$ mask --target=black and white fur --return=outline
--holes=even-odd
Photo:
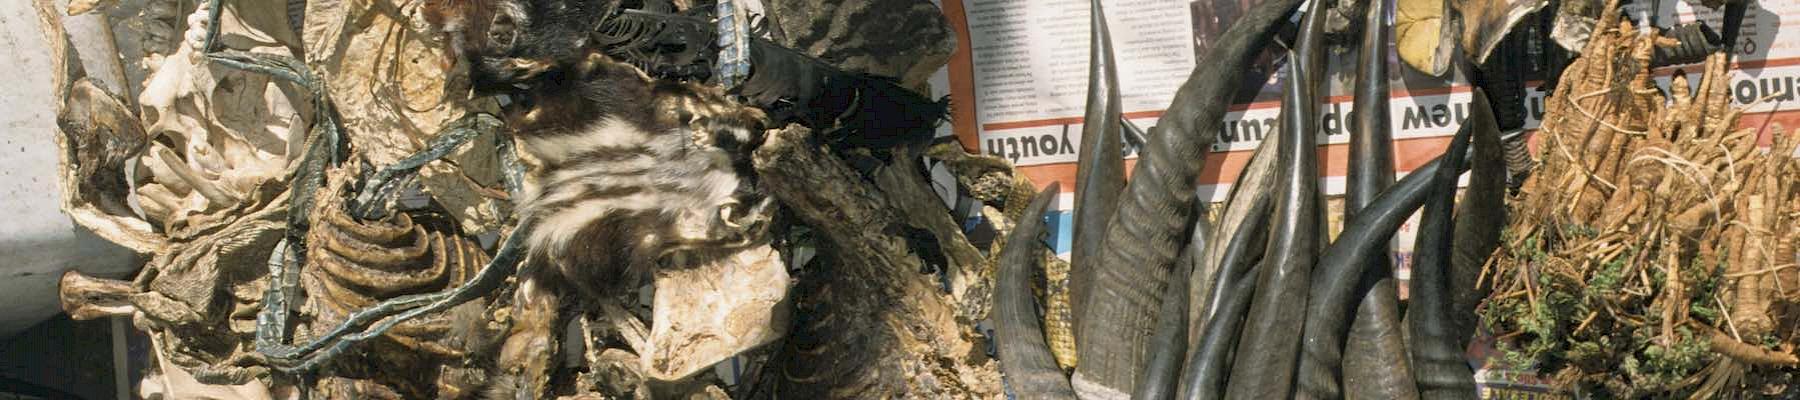
[[[766,211],[767,201],[750,194],[747,154],[757,143],[767,119],[761,111],[732,102],[717,88],[654,79],[629,63],[611,58],[592,46],[587,33],[619,4],[608,0],[437,0],[427,12],[449,35],[454,48],[469,66],[476,91],[509,96],[506,118],[521,151],[537,164],[518,204],[522,220],[535,224],[527,242],[531,258],[581,289],[603,291],[632,271],[643,271],[674,251],[722,247],[749,242],[763,224],[736,221],[745,213],[753,219]]]
[[[643,272],[676,251],[728,248],[753,242],[765,225],[754,219],[765,212],[768,201],[750,193],[747,154],[759,135],[763,118],[761,112],[729,102],[715,89],[691,84],[655,81],[629,65],[595,53],[574,68],[580,77],[554,92],[534,93],[510,120],[516,121],[520,149],[538,163],[519,206],[523,218],[536,224],[528,241],[533,258],[584,290],[604,292],[611,283],[633,280],[628,272]],[[739,222],[740,214],[748,214],[752,222]]]
[[[512,327],[496,361],[497,378],[487,390],[491,397],[535,398],[548,391],[557,338],[567,294],[581,294],[582,303],[613,298],[642,281],[644,273],[689,254],[704,256],[759,242],[766,234],[771,201],[755,193],[748,158],[768,120],[760,110],[731,102],[719,88],[653,79],[638,68],[605,55],[588,37],[593,27],[620,5],[617,0],[430,0],[425,16],[448,35],[457,64],[468,66],[475,93],[506,95],[505,119],[521,154],[534,166],[517,205],[529,266],[521,271],[513,305]]]

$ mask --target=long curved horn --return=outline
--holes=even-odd
[[[1043,262],[1043,248],[1039,239],[1044,233],[1043,214],[1049,203],[1059,191],[1059,184],[1053,182],[1033,198],[1016,224],[1000,255],[1000,267],[995,295],[994,321],[1002,371],[1015,395],[1020,398],[1041,399],[1075,399],[1075,393],[1051,354],[1035,309],[1029,281],[1032,269]]]
[[[1354,304],[1352,295],[1367,258],[1385,250],[1384,244],[1391,238],[1397,228],[1421,206],[1432,192],[1432,177],[1444,168],[1445,155],[1415,170],[1359,211],[1358,219],[1347,225],[1335,241],[1318,257],[1321,261],[1316,267],[1315,284],[1308,300],[1307,320],[1303,337],[1305,356],[1310,359],[1302,365],[1336,369],[1342,359],[1342,340]],[[1336,379],[1333,371],[1302,371],[1301,376],[1306,379],[1300,382],[1303,395],[1322,398],[1332,397],[1320,392],[1320,388],[1335,386],[1336,382],[1323,382],[1312,380],[1322,377]],[[1467,129],[1461,129],[1457,137],[1466,137]],[[1448,153],[1461,153],[1454,148]]]
[[[1478,283],[1483,265],[1499,244],[1506,219],[1505,199],[1508,188],[1505,144],[1501,141],[1499,131],[1478,125],[1471,139],[1470,172],[1469,183],[1456,210],[1448,285],[1450,297],[1449,315],[1452,329],[1450,336],[1458,349],[1466,348],[1476,328],[1477,320],[1475,309],[1492,289]]]
[[[1292,333],[1303,329],[1312,269],[1320,246],[1321,226],[1316,145],[1319,119],[1317,90],[1324,72],[1322,27],[1325,16],[1323,1],[1311,1],[1306,9],[1296,48],[1290,52],[1289,77],[1283,96],[1281,160],[1273,220],[1265,262],[1237,348],[1226,391],[1226,398],[1286,398],[1290,396],[1301,343]]]
[[[1195,209],[1196,219],[1190,241],[1177,263],[1161,300],[1163,304],[1158,314],[1158,326],[1148,346],[1154,350],[1146,361],[1143,376],[1139,379],[1132,396],[1132,400],[1165,400],[1174,397],[1177,387],[1177,379],[1188,351],[1188,286],[1192,281],[1194,258],[1201,256],[1211,226],[1203,210]]]
[[[1077,340],[1081,360],[1073,383],[1085,398],[1123,398],[1140,375],[1148,337],[1156,322],[1148,316],[1161,306],[1158,297],[1185,240],[1198,176],[1236,87],[1242,82],[1236,76],[1266,44],[1276,25],[1298,4],[1300,0],[1266,0],[1256,5],[1221,36],[1217,46],[1200,58],[1209,62],[1197,65],[1187,81],[1178,89],[1171,104],[1154,129],[1122,196],[1120,206],[1109,221],[1098,263],[1090,261],[1083,268],[1094,269],[1094,279],[1083,294],[1083,310],[1078,319]]]
[[[1202,257],[1196,259],[1195,280],[1190,287],[1190,348],[1198,349],[1200,338],[1217,303],[1217,288],[1222,286],[1221,279],[1230,271],[1222,261],[1227,255],[1228,246],[1246,247],[1240,241],[1238,233],[1250,221],[1256,218],[1266,218],[1277,156],[1274,149],[1279,143],[1279,135],[1268,135],[1253,152],[1247,165],[1237,178],[1228,193],[1225,208],[1216,224],[1215,229]],[[1248,243],[1254,245],[1251,251],[1260,255],[1266,242],[1266,236],[1260,236]],[[1266,228],[1266,223],[1258,222],[1252,226]],[[1266,229],[1262,229],[1260,234],[1266,235]]]
[[[1418,398],[1405,345],[1391,255],[1389,251],[1377,251],[1364,261],[1363,273],[1354,293],[1358,303],[1345,346],[1345,357],[1342,364],[1342,393],[1333,384],[1315,389],[1325,390],[1323,398],[1335,398],[1339,394],[1349,398],[1414,399]],[[1388,45],[1391,35],[1387,22],[1386,1],[1370,1],[1366,10],[1357,74],[1353,112],[1357,116],[1350,140],[1350,168],[1346,177],[1347,191],[1344,206],[1344,221],[1354,221],[1358,211],[1394,182],[1387,75]],[[1301,382],[1308,382],[1307,371],[1319,371],[1306,367],[1308,358],[1302,357]],[[1311,392],[1303,387],[1302,394]],[[1336,369],[1340,366],[1322,366]]]
[[[1108,220],[1116,208],[1119,195],[1125,184],[1122,145],[1120,137],[1122,105],[1109,29],[1099,0],[1092,0],[1088,92],[1077,165],[1077,178],[1075,182],[1070,290],[1074,315],[1081,316],[1084,309],[1085,295],[1093,279],[1094,269],[1099,263],[1093,261],[1102,245]]]
[[[1217,292],[1223,294],[1223,301],[1218,303],[1204,334],[1183,372],[1183,387],[1178,398],[1186,400],[1207,400],[1223,398],[1223,385],[1232,365],[1230,356],[1240,337],[1240,328],[1250,304],[1251,297],[1255,289],[1257,279],[1248,274],[1228,283]],[[1246,269],[1260,272],[1261,266],[1252,264]]]
[[[1205,300],[1206,312],[1200,318],[1209,319],[1183,368],[1178,390],[1180,399],[1209,399],[1220,398],[1225,375],[1229,372],[1229,353],[1235,348],[1244,313],[1247,312],[1250,296],[1254,289],[1255,277],[1267,240],[1269,212],[1272,205],[1271,196],[1261,196],[1256,199],[1247,199],[1246,219],[1231,229],[1234,241],[1223,248],[1217,276]]]
[[[1472,370],[1466,361],[1458,339],[1453,337],[1450,318],[1449,268],[1451,264],[1454,223],[1452,219],[1457,173],[1440,170],[1433,178],[1434,191],[1421,216],[1420,227],[1414,253],[1416,262],[1412,269],[1409,290],[1411,299],[1406,318],[1408,326],[1411,355],[1421,397],[1425,399],[1472,399],[1476,396]],[[1483,135],[1498,137],[1491,108],[1483,91],[1478,88],[1473,91],[1472,115],[1465,124]],[[1451,160],[1460,163],[1469,140],[1465,134],[1452,140],[1450,152]]]

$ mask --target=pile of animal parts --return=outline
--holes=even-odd
[[[1795,157],[1800,135],[1785,133],[1779,124],[1738,124],[1746,104],[1732,105],[1727,55],[1717,52],[1705,61],[1697,80],[1677,70],[1664,92],[1653,80],[1648,60],[1664,40],[1645,35],[1614,11],[1604,14],[1580,58],[1569,65],[1548,102],[1536,154],[1543,164],[1516,197],[1503,248],[1497,252],[1482,277],[1494,289],[1480,315],[1493,330],[1508,366],[1539,371],[1565,387],[1602,397],[1708,398],[1753,393],[1772,395],[1796,393],[1796,346],[1800,341],[1800,274],[1795,267],[1796,243],[1800,236],[1800,162]],[[1770,148],[1759,148],[1758,136],[1772,137]]]
[[[76,48],[69,40],[52,40],[63,207],[79,224],[146,257],[144,268],[128,281],[66,273],[61,280],[61,305],[76,319],[122,317],[150,336],[153,361],[140,387],[145,398],[643,398],[818,397],[849,386],[873,397],[988,397],[1000,391],[993,361],[978,355],[963,305],[987,302],[967,279],[949,279],[962,290],[946,294],[920,265],[941,265],[949,248],[960,267],[974,267],[979,255],[931,195],[921,168],[896,168],[891,164],[917,161],[946,113],[947,101],[935,101],[894,76],[937,69],[953,48],[942,13],[925,0],[812,3],[772,10],[800,43],[770,38],[762,15],[754,28],[736,2],[577,0],[286,2],[231,0],[75,1],[64,10],[51,1],[34,2],[50,38],[66,39],[63,14],[129,15],[115,39],[129,50]],[[875,41],[860,20],[818,18],[833,12],[889,18]],[[131,65],[113,76],[88,76],[80,60]],[[872,55],[832,64],[811,53],[847,48]],[[817,265],[802,281],[788,275],[802,252]],[[905,246],[892,246],[883,232],[913,232]],[[948,375],[960,381],[928,387]],[[975,157],[959,151],[934,158]],[[923,220],[933,229],[901,225]],[[901,365],[915,370],[896,380]]]

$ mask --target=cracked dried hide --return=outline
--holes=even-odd
[[[125,170],[134,157],[145,149],[148,142],[142,127],[127,107],[117,97],[84,78],[75,82],[58,113],[57,123],[61,134],[54,137],[59,147],[63,208],[76,222],[109,240],[141,253],[149,253],[162,246],[166,240],[132,210],[129,204]]]
[[[445,126],[472,112],[498,112],[490,98],[470,98],[467,66],[454,62],[444,33],[427,22],[418,8],[434,2],[426,1],[373,0],[369,1],[312,0],[307,3],[303,31],[306,65],[321,77],[338,111],[345,136],[354,139],[355,153],[377,166],[388,165],[419,151]],[[502,194],[499,162],[494,150],[495,134],[483,133],[441,160],[421,167],[418,182],[456,221],[466,235],[499,230],[502,220],[511,213],[511,203]]]
[[[654,304],[648,347],[641,353],[642,369],[648,378],[665,381],[675,381],[709,368],[716,363],[785,335],[791,310],[787,297],[790,280],[780,254],[767,244],[736,252],[727,257],[686,268],[665,268],[656,272]]]

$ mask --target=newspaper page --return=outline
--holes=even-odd
[[[1083,0],[940,0],[940,4],[962,41],[947,67],[955,136],[968,149],[1009,159],[1039,186],[1059,181],[1063,189],[1053,221],[1055,252],[1067,257],[1077,149],[1079,145],[1087,77],[1090,2]],[[1179,87],[1195,69],[1208,67],[1204,54],[1211,42],[1257,0],[1102,0],[1115,49],[1125,117],[1141,127],[1153,128]],[[1771,126],[1800,126],[1794,92],[1800,72],[1800,31],[1779,29],[1782,22],[1800,17],[1800,0],[1753,1],[1733,50],[1732,101],[1752,105],[1739,124],[1761,128],[1760,145],[1769,146]],[[1469,112],[1471,89],[1460,76],[1433,77],[1408,68],[1389,53],[1390,114],[1397,172],[1402,176],[1440,154]],[[1200,200],[1220,202],[1262,139],[1273,133],[1286,60],[1280,53],[1267,50],[1241,77],[1241,86],[1198,181]],[[1356,49],[1339,45],[1330,47],[1325,115],[1320,134],[1321,188],[1334,199],[1343,193],[1346,165],[1349,115]],[[1556,392],[1530,372],[1483,368],[1478,374],[1483,398],[1568,398],[1574,394]],[[1698,20],[1719,28],[1722,12],[1675,0],[1651,9],[1641,1],[1627,8],[1634,19],[1666,26]],[[1394,255],[1401,280],[1407,278],[1417,215],[1394,236]],[[1540,77],[1528,77],[1526,130],[1534,130],[1545,109]],[[1470,349],[1471,364],[1483,367],[1495,356],[1491,345],[1480,339]],[[1686,73],[1697,79],[1698,67],[1661,68],[1654,74],[1665,90],[1673,73]],[[1340,226],[1341,202],[1328,201],[1332,233]],[[1136,157],[1127,156],[1128,171]]]

